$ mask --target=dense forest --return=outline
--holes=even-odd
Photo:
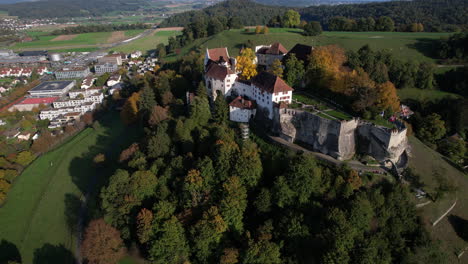
[[[130,30],[143,29],[147,29],[151,27],[150,25],[141,23],[137,23],[133,24],[115,24],[103,25],[99,24],[89,25],[81,25],[74,27],[68,27],[61,29],[54,30],[50,34],[52,35],[77,34],[95,32],[104,32],[121,31]]]
[[[313,6],[305,8],[297,8],[302,18],[308,21],[319,21],[327,30],[332,18],[341,17],[354,20],[357,22],[361,19],[366,19],[370,17],[376,20],[382,17],[387,17],[392,19],[395,23],[395,30],[404,31],[408,31],[408,27],[415,23],[419,23],[423,25],[425,31],[453,31],[466,29],[468,22],[468,3],[464,0],[416,0],[414,1],[399,1],[376,3],[356,4],[329,6]],[[254,3],[248,0],[229,0],[199,11],[193,11],[175,15],[162,22],[162,26],[184,26],[193,21],[194,17],[219,16],[229,17],[234,13],[246,25],[266,24],[272,18],[276,16],[281,15],[287,10],[286,8],[267,6]]]
[[[203,57],[194,52],[176,63],[163,65],[156,73],[124,80],[126,84],[121,94],[127,100],[120,115],[125,123],[146,131],[146,136],[122,152],[120,156],[121,168],[110,177],[100,196],[104,219],[95,219],[89,222],[82,245],[83,256],[93,263],[119,259],[127,250],[126,245],[134,245],[130,251],[155,263],[231,263],[257,264],[272,263],[444,263],[445,255],[430,238],[417,215],[415,207],[410,201],[407,187],[368,175],[361,175],[346,167],[331,167],[321,164],[309,155],[289,152],[266,142],[253,134],[249,140],[242,140],[237,126],[228,121],[228,108],[224,98],[220,95],[211,107],[203,83],[193,87],[201,80]],[[185,91],[195,92],[189,103],[185,104]],[[253,126],[254,131],[261,131],[261,127]]]
[[[21,18],[53,18],[57,17],[61,18],[70,17],[99,16],[114,11],[135,11],[147,5],[147,0],[92,0],[94,1],[86,0],[42,0],[44,1],[24,2],[6,5],[0,5],[0,10],[8,11],[9,15],[14,16],[18,16]]]

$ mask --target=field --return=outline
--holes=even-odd
[[[126,129],[121,123],[117,114],[108,114],[97,131],[89,127],[56,149],[42,156],[32,163],[17,179],[8,195],[6,203],[0,210],[0,241],[4,240],[15,245],[21,254],[22,263],[73,263],[73,256],[76,246],[76,238],[73,232],[76,227],[80,204],[84,193],[94,189],[99,191],[101,183],[112,173],[116,166],[116,160],[120,151],[129,145],[137,136],[137,129]],[[98,153],[104,153],[106,157],[106,166],[98,168],[93,167],[92,159]],[[96,191],[91,196],[91,204],[94,204],[92,198],[96,196]]]
[[[36,50],[40,49],[49,50],[65,50],[85,48],[95,48],[133,37],[144,31],[142,30],[130,30],[128,31],[106,32],[85,33],[73,35],[69,35],[51,36],[39,31],[34,31],[27,33],[31,36],[36,37],[39,39],[31,42],[17,43],[12,47],[15,50]]]
[[[462,97],[461,96],[451,93],[438,90],[426,90],[414,88],[404,88],[406,89],[401,89],[397,90],[398,94],[398,95],[403,102],[408,99],[417,100],[415,101],[423,102],[436,101],[445,98],[450,98],[454,99]]]
[[[143,54],[147,53],[152,50],[154,50],[159,43],[167,44],[169,37],[174,36],[181,34],[180,29],[174,30],[166,30],[160,29],[149,35],[145,37],[138,39],[127,44],[121,45],[112,49],[113,51],[124,52],[126,53],[136,51],[134,50],[139,50],[143,52]]]
[[[451,35],[448,33],[417,33],[395,32],[325,32],[321,35],[315,37],[303,36],[300,29],[271,28],[269,34],[264,35],[262,34],[256,35],[252,32],[245,32],[242,30],[228,30],[214,36],[194,41],[194,43],[185,47],[182,51],[182,55],[199,46],[202,48],[228,47],[231,56],[236,56],[248,40],[253,41],[254,45],[269,44],[276,42],[282,43],[287,49],[291,49],[297,43],[319,46],[323,45],[336,44],[346,49],[356,50],[368,43],[375,50],[387,49],[400,58],[404,58],[419,61],[433,61],[433,59],[427,56],[430,41],[446,36]]]
[[[468,176],[455,168],[448,163],[444,157],[426,146],[417,139],[413,137],[409,137],[409,141],[411,145],[409,167],[413,169],[419,174],[424,185],[424,190],[429,193],[433,192],[437,185],[434,177],[437,173],[444,177],[457,187],[457,191],[441,200],[423,207],[419,209],[429,232],[437,239],[443,241],[442,246],[449,256],[450,260],[446,263],[468,263],[468,255],[466,254],[457,262],[456,256],[464,247],[468,246],[468,243],[457,234],[459,231],[456,221],[452,220],[458,217],[468,220],[468,195],[465,194],[468,192]],[[458,201],[456,207],[440,222],[433,228],[432,223],[447,210],[458,197]]]

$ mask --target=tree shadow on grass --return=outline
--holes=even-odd
[[[449,215],[448,218],[449,221],[455,231],[459,237],[468,242],[468,220],[466,220],[458,216],[454,215]]]
[[[76,234],[78,230],[79,224],[79,218],[81,210],[82,205],[82,201],[77,196],[73,194],[67,193],[64,200],[65,204],[65,209],[64,214],[67,226],[72,234]]]
[[[16,245],[10,242],[3,239],[2,239],[0,243],[0,264],[6,264],[10,262],[14,262],[21,263],[22,259],[19,251]]]
[[[435,53],[437,46],[437,41],[434,39],[422,38],[418,38],[415,43],[406,45],[408,48],[415,49],[420,52],[424,55],[431,58],[435,58]]]
[[[54,263],[67,264],[73,264],[77,262],[73,254],[66,248],[62,245],[53,245],[46,243],[40,248],[35,250],[33,260],[33,264],[50,264]]]

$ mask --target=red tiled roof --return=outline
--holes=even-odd
[[[229,56],[228,51],[226,47],[222,48],[220,48],[210,49],[208,51],[209,59],[214,60],[212,61],[217,61],[222,57],[227,61],[229,60]]]
[[[252,79],[252,83],[263,91],[265,91],[269,93],[275,93],[293,91],[293,88],[288,85],[280,78],[268,72],[262,72],[256,76]]]
[[[239,96],[233,100],[229,105],[233,107],[244,109],[254,109],[256,106],[256,102],[252,100],[248,100],[243,98],[240,96]]]
[[[48,97],[44,98],[27,98],[19,103],[17,104],[50,104],[54,102],[60,98],[58,97]]]
[[[219,65],[216,63],[211,61],[211,64],[209,61],[207,68],[206,76],[209,77],[219,80],[224,80],[228,74],[235,74],[232,70],[224,66]]]
[[[287,50],[281,43],[277,42],[270,45],[272,46],[268,48],[266,47],[260,48],[257,52],[257,53],[264,54],[276,55],[285,54],[288,52]]]

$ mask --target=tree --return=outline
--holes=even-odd
[[[244,27],[242,21],[236,16],[232,16],[228,21],[228,27],[232,29],[242,29]]]
[[[93,159],[93,161],[96,165],[100,165],[105,162],[105,155],[102,153],[97,154]]]
[[[88,260],[90,264],[110,264],[117,263],[125,254],[126,250],[118,230],[110,226],[102,219],[98,219],[90,222],[90,223],[85,232],[84,239],[81,248],[83,256]]]
[[[237,249],[233,248],[226,248],[225,250],[224,248],[223,254],[220,259],[220,264],[234,264],[238,263],[239,260],[238,259],[239,253]]]
[[[240,75],[243,79],[248,80],[253,77],[257,75],[256,65],[254,63],[255,58],[256,58],[255,54],[253,50],[249,48],[243,48],[239,56],[236,57],[237,62],[236,67],[236,71],[240,72]]]
[[[305,72],[304,68],[304,64],[302,61],[298,60],[294,54],[291,54],[287,59],[285,65],[285,81],[291,86],[296,86],[301,84]]]
[[[257,34],[257,35],[261,33],[261,26],[259,25],[257,25],[255,29],[255,34]]]
[[[467,153],[466,144],[463,139],[453,138],[454,137],[450,137],[448,138],[443,140],[439,143],[438,147],[438,151],[456,163],[462,163],[464,158]]]
[[[221,214],[226,222],[230,230],[237,232],[239,234],[241,234],[243,230],[243,215],[245,210],[247,206],[247,192],[246,188],[242,184],[240,178],[236,176],[232,176],[223,185],[223,198],[220,203],[220,208]]]
[[[375,29],[378,31],[394,31],[395,25],[394,26],[394,22],[390,17],[384,16],[380,16],[382,17],[379,17],[376,23]]]
[[[153,213],[149,210],[145,208],[142,208],[138,214],[137,217],[137,235],[140,243],[144,244],[144,243],[148,242],[152,234],[153,234],[152,229]]]
[[[304,25],[304,34],[307,36],[317,36],[321,34],[322,32],[322,28],[319,22],[315,21],[312,21]]]
[[[260,156],[259,151],[256,144],[252,142],[244,142],[241,147],[240,151],[240,155],[237,155],[233,168],[233,175],[238,176],[241,180],[244,185],[250,189],[256,187],[262,175],[263,170]]]
[[[274,75],[279,77],[282,78],[283,76],[283,67],[281,61],[279,59],[275,59],[272,64],[269,70],[268,71]]]
[[[440,139],[446,134],[445,123],[438,114],[434,113],[425,117],[422,121],[417,130],[417,135],[422,141],[434,144],[436,141]]]
[[[218,94],[214,103],[213,116],[213,120],[217,123],[223,125],[227,124],[229,113],[229,108],[226,102],[226,100],[223,95]]]
[[[264,34],[268,34],[269,32],[269,28],[267,26],[263,26],[262,31],[261,33]]]
[[[150,259],[156,264],[173,264],[188,263],[189,256],[190,252],[184,232],[184,228],[177,218],[169,215],[167,220],[162,223],[160,228],[157,228],[157,232],[155,235],[155,240],[151,242],[151,247],[149,251]],[[161,213],[158,209],[156,212]]]
[[[195,253],[197,260],[201,263],[206,263],[210,256],[214,252],[221,240],[222,235],[227,229],[227,225],[222,217],[219,213],[217,206],[213,206],[203,213],[203,217],[195,224],[191,230],[191,234],[193,239],[193,249]]]
[[[160,58],[162,58],[166,56],[166,46],[162,43],[161,43],[157,45],[156,50],[157,56]]]
[[[218,19],[219,18],[213,17],[208,24],[208,34],[209,36],[214,35],[224,30],[224,27]]]
[[[395,87],[391,82],[387,82],[382,84],[377,85],[378,97],[377,101],[376,102],[376,106],[383,110],[387,109],[391,109],[394,112],[398,111],[398,110],[400,106],[400,101]]]
[[[168,109],[168,107],[164,108],[156,105],[157,106],[153,106],[153,108],[149,117],[148,123],[152,126],[156,126],[157,125],[163,121],[169,118]]]
[[[261,264],[265,263],[276,264],[282,263],[281,258],[280,247],[276,243],[272,242],[272,235],[273,227],[271,221],[262,226],[258,229],[258,235],[256,239],[252,239],[251,240],[249,236],[248,244],[248,248],[243,255],[241,263],[250,264]]]
[[[282,21],[282,26],[284,27],[288,27],[290,28],[299,26],[301,20],[300,19],[300,15],[299,13],[295,11],[290,9],[291,10],[286,11],[281,21]]]
[[[18,164],[20,164],[22,166],[26,166],[32,162],[35,158],[35,156],[29,151],[21,151],[16,158],[15,162]]]
[[[171,143],[171,139],[167,133],[167,123],[162,123],[157,126],[156,130],[151,132],[147,140],[147,153],[148,157],[153,158],[161,157],[165,155],[169,152]]]
[[[139,93],[133,93],[126,101],[120,114],[122,120],[125,124],[129,125],[137,121],[138,109]]]
[[[104,86],[107,81],[111,75],[110,73],[105,73],[103,74],[97,78],[96,82],[95,83],[95,84],[97,87]]]
[[[209,98],[205,97],[196,96],[190,106],[190,119],[193,120],[194,124],[201,127],[206,125],[211,117],[211,113],[209,105],[208,99]]]

